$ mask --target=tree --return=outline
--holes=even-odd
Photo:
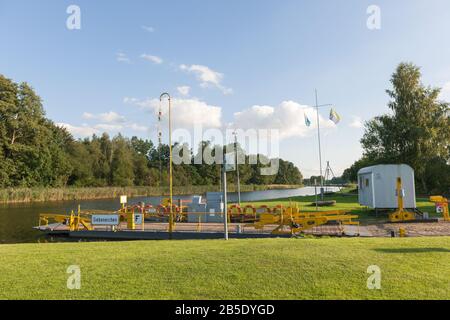
[[[131,149],[127,143],[127,141],[124,137],[119,134],[118,136],[113,139],[114,150],[111,164],[111,168],[112,184],[116,186],[133,186],[134,176],[133,160],[132,156]]]
[[[49,120],[47,124],[51,134],[48,137],[48,152],[51,158],[48,168],[48,172],[50,179],[49,185],[56,187],[62,187],[67,185],[71,173],[73,169],[68,151],[68,145],[74,143],[73,138],[68,131],[55,125]]]
[[[211,141],[201,141],[199,144],[197,153],[194,158],[194,165],[197,171],[201,178],[201,185],[215,185],[219,184],[220,180],[220,165],[207,163],[212,159],[216,157],[216,152],[217,146],[212,146]],[[211,159],[204,157],[211,157]]]
[[[82,143],[78,141],[74,141],[68,144],[68,152],[70,156],[70,161],[72,169],[73,168],[70,176],[68,182],[70,185],[79,186],[94,186],[93,162],[89,150],[89,141],[85,141]]]
[[[397,68],[391,79],[392,89],[386,91],[391,99],[388,106],[392,113],[376,117],[365,124],[365,132],[361,141],[364,151],[364,158],[373,164],[380,163],[406,163],[414,168],[416,177],[421,187],[423,192],[427,192],[431,186],[427,178],[427,170],[430,171],[428,163],[432,158],[437,158],[446,163],[449,171],[448,161],[450,157],[450,131],[449,104],[438,100],[440,89],[436,88],[426,87],[421,83],[421,73],[419,67],[409,63],[401,63]],[[350,178],[354,179],[354,173],[352,173]]]
[[[94,135],[90,138],[76,141],[67,130],[56,125],[50,120],[46,118],[41,99],[27,83],[17,84],[0,74],[0,187],[29,187],[42,186],[46,187],[75,186],[81,187],[88,186],[168,186],[169,146],[161,144],[156,149],[152,141],[134,137],[128,139],[120,135],[112,138],[104,132],[101,136]],[[216,162],[221,159],[221,154],[226,148],[220,145],[213,145],[208,141],[202,141],[195,156],[187,144],[182,150],[183,156],[193,161],[196,159],[201,162],[193,165],[184,163],[173,166],[174,185],[217,185],[221,180],[221,164]],[[239,157],[247,161],[239,166],[241,183],[270,184],[276,180],[280,183],[299,184],[302,178],[299,170],[292,163],[280,160],[281,166],[276,176],[261,176],[261,168],[266,167],[260,161],[256,164],[250,164],[250,159],[256,157],[268,161],[267,157],[260,155],[246,155],[244,150],[238,145]],[[213,163],[205,163],[204,155],[211,155]],[[229,174],[228,179],[234,184],[236,175]]]
[[[134,185],[142,186],[151,184],[150,177],[150,169],[148,165],[148,160],[147,158],[144,154],[138,153],[133,156],[134,178]]]
[[[90,163],[92,167],[92,176],[93,174],[92,183],[93,186],[101,187],[110,185],[111,178],[110,173],[110,163],[112,148],[112,144],[107,134],[103,134],[100,138],[95,135],[94,134],[91,140],[87,139],[84,140],[83,143],[89,153]]]
[[[366,157],[363,157],[355,162],[351,167],[344,170],[342,177],[345,182],[351,182],[356,183],[358,179],[358,178],[357,174],[359,170],[365,167],[371,166],[376,164],[376,162]]]
[[[14,185],[14,183],[11,179],[11,175],[13,174],[15,169],[9,146],[10,142],[11,133],[16,126],[17,120],[16,120],[18,100],[17,94],[18,89],[16,84],[2,75],[0,75],[0,186],[5,187]]]
[[[144,156],[149,159],[151,153],[154,148],[152,141],[148,140],[144,140],[139,138],[135,136],[134,135],[131,139],[131,145],[133,149],[135,152]]]
[[[298,169],[292,162],[286,161],[279,159],[279,169],[275,179],[275,183],[278,184],[296,185],[296,184],[300,185],[303,181],[303,179],[302,175]]]
[[[0,116],[2,120],[0,127],[1,158],[2,186],[26,186],[30,187],[42,185],[49,186],[64,186],[67,181],[70,168],[64,148],[66,141],[71,137],[46,118],[40,97],[34,91],[27,83],[16,84],[2,76],[0,80]]]

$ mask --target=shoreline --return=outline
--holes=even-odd
[[[95,200],[116,198],[122,195],[126,195],[131,198],[132,197],[160,196],[168,193],[168,187],[158,187],[137,186],[133,187],[77,187],[55,188],[12,188],[0,189],[0,204],[11,204],[41,202],[50,202],[80,200]],[[174,196],[198,194],[202,194],[206,192],[219,192],[221,187],[213,185],[214,186],[173,186]],[[295,189],[303,187],[302,185],[241,185],[241,192],[261,191],[279,189]],[[236,192],[235,184],[231,184],[228,189],[229,192]]]

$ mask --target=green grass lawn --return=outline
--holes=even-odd
[[[450,299],[450,237],[437,237],[433,238],[350,238],[233,240],[175,241],[118,242],[35,244],[0,245],[0,299],[384,299]],[[79,265],[81,269],[81,290],[70,290],[66,288],[67,277],[66,270],[69,265]],[[369,290],[366,285],[368,276],[366,272],[369,265],[378,265],[382,271],[381,290]]]
[[[387,216],[380,216],[376,217],[373,210],[368,209],[359,205],[358,200],[358,194],[340,192],[330,195],[325,195],[325,200],[337,200],[337,205],[330,207],[319,207],[318,211],[341,210],[347,210],[352,214],[359,215],[359,221],[363,224],[378,222],[387,221]],[[300,197],[295,197],[279,199],[259,201],[246,203],[242,203],[243,206],[250,204],[258,207],[264,205],[274,207],[279,204],[285,206],[296,205],[303,211],[309,211],[313,212],[316,211],[316,207],[310,204],[315,201],[315,196],[298,196]],[[443,217],[439,214],[436,214],[435,205],[425,198],[419,198],[416,200],[417,204],[417,208],[424,212],[428,212],[430,217]]]

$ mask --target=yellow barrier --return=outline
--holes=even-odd
[[[272,234],[289,234],[293,235],[318,226],[326,224],[329,222],[333,221],[348,225],[359,225],[359,222],[351,220],[359,217],[356,215],[348,215],[347,212],[338,210],[325,212],[300,212],[297,207],[289,207],[285,208],[278,206],[270,213],[261,213],[256,221],[252,224],[248,224],[247,226],[257,229],[263,229],[267,226],[277,226],[272,230]]]
[[[442,213],[443,215],[444,221],[450,221],[449,207],[448,204],[449,203],[448,199],[447,199],[442,196],[431,196],[430,198],[430,202],[432,202],[436,204],[441,206],[443,211]]]
[[[351,220],[359,216],[347,214],[348,211],[338,210],[319,212],[301,212],[298,207],[289,206],[285,207],[279,205],[270,209],[268,206],[261,206],[258,210],[252,206],[246,206],[243,211],[240,207],[234,206],[228,210],[228,218],[232,215],[242,215],[241,221],[247,223],[247,225],[256,229],[272,228],[272,234],[295,234],[334,221],[346,225],[359,225],[359,222]],[[93,230],[90,215],[94,213],[98,213],[101,211],[82,211],[79,207],[77,214],[72,211],[70,215],[54,214],[40,214],[39,222],[39,226],[48,225],[50,219],[67,226],[70,231],[77,231],[81,229],[88,230]],[[135,230],[134,208],[124,207],[116,213],[122,217],[121,221],[127,220],[127,227],[131,230]],[[167,207],[160,206],[153,212],[146,212],[143,210],[139,211],[148,217],[167,218],[168,212]],[[187,221],[186,217],[189,213],[179,209],[178,207],[174,206],[179,221]],[[199,215],[197,227],[198,232],[202,230],[202,222]],[[205,213],[195,212],[195,214],[207,214]],[[102,213],[111,213],[107,212],[102,211]]]
[[[67,226],[70,231],[79,231],[81,227],[86,230],[93,230],[90,219],[86,217],[81,216],[80,210],[77,215],[72,210],[70,215],[56,214],[46,214],[44,213],[39,215],[39,227],[48,225],[50,220],[57,222],[55,223],[60,223]]]

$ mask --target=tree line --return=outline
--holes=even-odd
[[[105,133],[80,140],[75,139],[66,129],[58,126],[46,117],[41,99],[27,83],[16,83],[0,74],[0,187],[56,187],[75,186],[79,187],[130,186],[163,186],[168,184],[169,146],[164,144],[155,146],[152,141],[136,137],[128,138],[119,134],[113,137]],[[196,152],[189,150],[193,164],[174,165],[174,185],[215,185],[220,183],[220,164],[194,164],[193,159],[201,153],[213,154],[217,148],[208,141],[201,141]],[[240,180],[242,184],[282,184],[301,185],[303,177],[298,168],[291,162],[279,159],[279,169],[276,175],[262,176],[260,170],[263,166],[259,160],[257,164],[249,164],[251,158],[256,155],[246,155],[238,145],[240,157],[245,157],[245,164],[239,165]],[[229,182],[233,184],[236,174],[228,174]],[[264,155],[255,156],[266,159]]]
[[[426,86],[421,81],[421,72],[419,67],[411,63],[401,63],[392,76],[391,80],[392,88],[386,91],[390,98],[389,107],[391,113],[378,116],[365,123],[365,131],[361,141],[363,149],[363,157],[357,161],[343,173],[343,178],[348,181],[357,181],[357,173],[360,168],[378,164],[398,164],[402,163],[410,165],[415,170],[416,186],[420,193],[450,193],[450,112],[449,103],[439,100],[440,89]]]

